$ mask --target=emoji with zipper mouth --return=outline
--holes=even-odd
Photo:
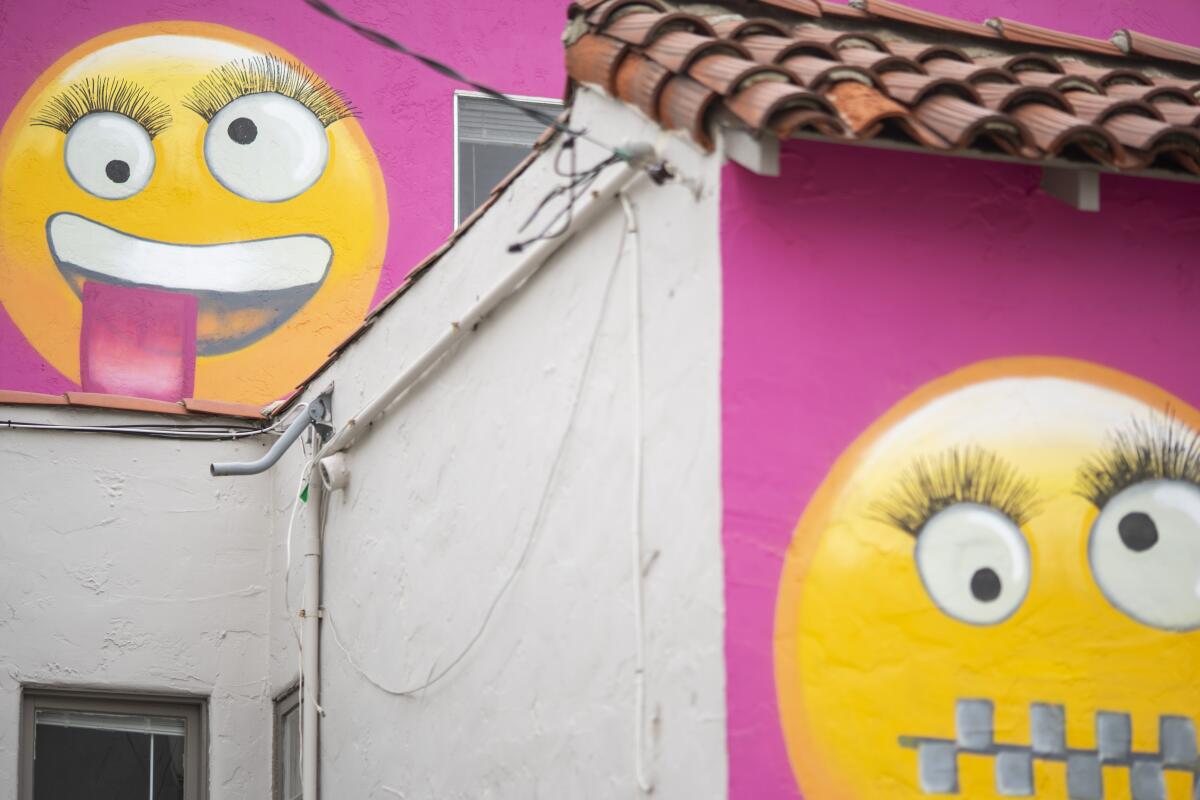
[[[289,393],[361,322],[377,284],[387,237],[386,196],[379,165],[346,97],[272,43],[220,25],[166,21],[118,29],[82,44],[50,67],[21,99],[0,133],[0,301],[28,341],[52,365],[87,391],[174,400],[189,397],[262,404]]]
[[[1014,358],[978,363],[927,385],[892,408],[841,455],[804,511],[785,559],[776,608],[774,656],[780,719],[797,785],[807,800],[830,798],[1030,797],[1078,800],[1200,799],[1197,729],[1200,712],[1200,412],[1156,386],[1100,365],[1059,358]]]

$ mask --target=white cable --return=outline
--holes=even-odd
[[[483,635],[498,606],[527,561],[546,513],[551,492],[571,432],[574,426],[614,282],[624,248],[627,230],[623,225],[617,254],[606,281],[599,310],[569,412],[567,422],[558,442],[528,536],[516,564],[491,602],[476,632],[453,660],[439,672],[430,671],[430,678],[420,685],[401,690],[385,686],[365,671],[340,639],[331,609],[326,605],[323,611],[334,641],[352,668],[365,680],[379,690],[392,696],[410,696],[433,686],[453,670],[470,652]]]
[[[636,220],[636,209],[623,191],[618,194],[627,224],[626,230],[632,240],[633,258],[631,267],[632,301],[633,409],[633,492],[631,530],[631,558],[636,647],[634,682],[635,692],[634,715],[635,743],[635,774],[639,790],[646,795],[654,791],[654,783],[647,778],[644,755],[645,691],[644,615],[642,591],[642,577],[643,436],[641,324],[641,273],[640,242]]]
[[[0,422],[1,428],[36,430],[51,430],[65,432],[90,432],[153,436],[160,438],[168,438],[210,440],[230,440],[262,435],[273,432],[283,425],[284,421],[281,417],[265,427],[248,430],[233,428],[222,430],[217,426],[194,425],[195,431],[187,426],[171,427],[137,426],[104,426],[66,425],[54,423],[40,423],[6,420]],[[308,404],[304,403],[297,406],[297,411],[302,411]],[[205,427],[218,428],[215,430],[198,430]]]

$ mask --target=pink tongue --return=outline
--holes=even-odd
[[[193,396],[196,343],[197,300],[193,295],[157,290],[116,286],[88,281],[83,286],[83,317],[80,344],[81,380],[83,391],[144,397],[173,401]]]

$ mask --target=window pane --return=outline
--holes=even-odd
[[[36,717],[33,800],[183,800],[183,721],[175,718],[39,710]],[[180,732],[160,733],[164,730]]]
[[[282,721],[282,772],[283,796],[284,800],[298,800],[302,795],[302,784],[300,768],[301,749],[300,744],[300,708],[296,706],[284,714]]]
[[[542,123],[492,98],[458,95],[455,100],[458,105],[457,151],[458,155],[458,223],[464,219],[487,199],[493,187],[519,164],[545,129]],[[562,104],[554,102],[522,102],[522,106],[553,116],[558,114]]]

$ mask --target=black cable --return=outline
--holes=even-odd
[[[239,439],[270,432],[274,426],[229,428],[224,429],[206,426],[146,426],[112,425],[83,426],[1,420],[0,427],[15,430],[45,430],[65,432],[100,433],[180,440],[205,441],[223,441]],[[188,428],[207,428],[207,430],[196,430],[189,434]]]
[[[521,113],[561,133],[590,141],[624,159],[630,156],[623,148],[615,148],[590,138],[585,131],[570,128],[553,116],[523,105],[501,92],[487,85],[471,79],[449,66],[431,57],[415,51],[384,33],[344,16],[323,0],[303,0],[311,7],[325,16],[347,27],[377,45],[412,58],[434,71],[455,81],[463,83]]]

